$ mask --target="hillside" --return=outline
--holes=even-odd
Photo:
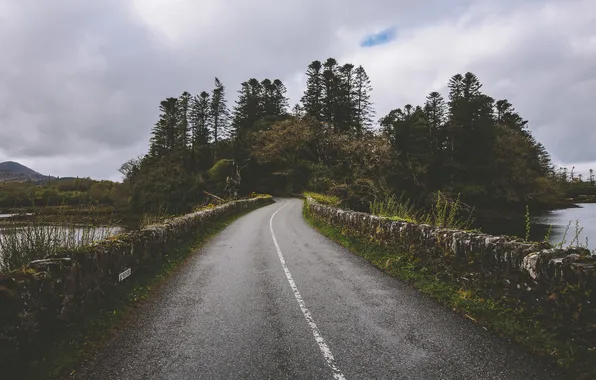
[[[19,182],[32,181],[37,182],[46,180],[51,177],[43,175],[19,163],[11,161],[8,161],[0,163],[0,182]]]

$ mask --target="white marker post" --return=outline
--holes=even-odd
[[[123,272],[119,274],[119,282],[123,281],[125,279],[131,275],[131,268],[129,268]]]

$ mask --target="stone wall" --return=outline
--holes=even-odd
[[[94,306],[119,283],[119,274],[130,268],[132,277],[145,269],[158,265],[174,248],[190,241],[199,233],[216,222],[239,213],[273,203],[271,197],[259,197],[248,200],[235,201],[210,209],[197,212],[169,220],[162,224],[150,226],[142,230],[121,234],[98,243],[82,252],[66,254],[32,262],[25,269],[6,274],[0,274],[0,368],[5,368],[5,364],[28,355],[30,350],[52,329],[62,327],[86,315],[86,311]]]
[[[486,269],[499,267],[501,272],[527,274],[532,280],[549,284],[577,284],[586,289],[596,289],[596,258],[591,256],[588,250],[580,248],[557,249],[546,243],[528,243],[508,237],[490,235],[481,233],[469,232],[392,220],[364,213],[347,211],[320,204],[309,198],[307,201],[310,212],[337,227],[345,228],[387,244],[402,245],[414,245],[429,255],[439,255],[452,254],[458,257],[472,258]]]
[[[481,233],[469,232],[392,220],[358,212],[346,211],[318,203],[307,197],[306,202],[307,211],[312,216],[342,230],[346,234],[366,239],[395,250],[396,254],[408,253],[438,276],[447,277],[465,287],[478,289],[496,300],[508,299],[511,306],[529,309],[533,315],[538,315],[544,323],[552,327],[552,331],[565,339],[584,340],[587,349],[596,349],[596,257],[591,256],[589,251],[579,248],[557,249],[546,243],[529,243],[504,236],[493,236]]]

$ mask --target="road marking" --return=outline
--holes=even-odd
[[[333,378],[337,380],[345,380],[345,378],[341,371],[335,362],[335,359],[326,343],[325,342],[311,314],[307,308],[301,296],[289,270],[286,264],[285,260],[281,251],[273,230],[273,220],[276,214],[290,202],[287,202],[275,212],[270,219],[270,231],[281,263],[287,279],[293,291],[295,297],[310,328],[323,356],[333,373]]]

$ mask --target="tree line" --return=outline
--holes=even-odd
[[[87,178],[74,178],[72,179],[55,179],[43,183],[31,182],[8,182],[0,184],[0,208],[5,209],[28,207],[63,206],[109,206],[127,210],[129,196],[127,187],[119,183],[105,180],[98,181]]]
[[[280,79],[249,79],[241,84],[234,105],[229,108],[223,83],[216,78],[213,89],[194,96],[187,92],[161,101],[159,119],[153,128],[148,154],[126,162],[121,169],[130,192],[132,209],[145,212],[156,209],[178,212],[185,211],[208,195],[231,196],[260,192],[287,194],[310,190],[337,195],[353,208],[365,209],[370,201],[397,194],[425,204],[439,191],[472,206],[482,208],[519,207],[528,204],[547,208],[565,201],[565,187],[544,146],[536,141],[524,120],[507,99],[495,99],[484,93],[480,81],[473,73],[457,74],[449,79],[445,95],[432,91],[421,105],[406,104],[379,118],[375,127],[375,113],[371,100],[371,82],[364,68],[330,58],[324,61],[312,61],[306,69],[306,88],[299,103],[290,108],[285,86]]]
[[[559,167],[557,173],[557,178],[560,186],[563,188],[566,198],[570,198],[574,199],[582,196],[585,198],[590,198],[594,201],[596,201],[596,174],[594,170],[590,169],[586,178],[582,173],[577,174],[575,171],[575,167],[572,167],[570,171],[567,167]]]

